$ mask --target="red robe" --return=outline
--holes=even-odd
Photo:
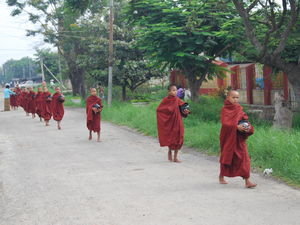
[[[86,101],[86,105],[87,123],[87,127],[90,131],[99,132],[100,132],[101,128],[100,124],[101,120],[101,116],[100,112],[96,113],[92,110],[93,105],[98,104],[102,107],[103,107],[101,98],[100,98],[97,96],[89,96]]]
[[[36,110],[35,101],[36,93],[34,91],[30,91],[27,95],[28,103],[28,112],[34,114],[35,114]]]
[[[43,92],[37,92],[35,100],[36,109],[36,113],[37,113],[39,117],[42,117],[42,108],[43,96],[44,98]]]
[[[61,94],[55,93],[52,97],[52,109],[53,119],[56,121],[61,121],[64,115],[64,107],[63,102],[61,102],[59,101],[59,97],[63,95]]]
[[[22,106],[24,110],[24,111],[28,113],[28,93],[27,92],[23,92],[22,95]]]
[[[52,116],[51,101],[52,101],[51,98],[48,98],[49,96],[51,97],[51,93],[49,92],[45,92],[43,93],[42,110],[42,116],[46,121],[50,120]]]
[[[21,102],[20,104],[20,99],[21,93],[22,93],[20,88],[16,88],[16,92],[15,90],[16,96],[16,100],[17,106],[20,106]]]
[[[183,105],[186,102],[184,102],[176,96],[167,96],[161,102],[157,109],[157,124],[159,141],[161,147],[168,146],[172,150],[178,150],[182,147],[184,140],[184,126],[182,116],[180,112],[179,106]]]
[[[10,98],[10,105],[13,107],[17,107],[17,99],[16,95],[11,95]]]
[[[250,178],[250,158],[248,152],[246,141],[248,137],[254,133],[254,129],[252,125],[249,133],[242,133],[237,130],[237,125],[240,120],[248,120],[248,116],[243,112],[243,108],[238,104],[232,104],[230,101],[226,100],[222,109],[221,118],[222,126],[220,136],[220,143],[221,149],[220,164],[221,170],[220,175],[222,176],[233,177],[240,176],[244,178]]]

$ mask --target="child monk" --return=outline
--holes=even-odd
[[[181,148],[183,144],[184,138],[184,126],[182,118],[183,117],[180,111],[179,107],[185,104],[182,100],[177,97],[177,89],[175,85],[170,85],[168,88],[168,96],[164,98],[160,104],[157,109],[157,124],[159,141],[161,147],[166,146],[169,148],[168,153],[168,160],[172,162],[178,162],[176,163],[182,162],[178,158],[178,152]],[[184,113],[186,115],[190,113],[189,110],[185,110]],[[175,152],[173,157],[172,152]]]
[[[63,103],[65,99],[61,92],[61,89],[58,87],[56,87],[55,90],[55,94],[53,94],[52,99],[52,110],[53,118],[56,122],[57,120],[57,127],[60,131],[61,128],[60,123],[61,125],[61,121],[64,115],[64,107]]]
[[[27,98],[28,100],[28,113],[31,113],[32,115],[32,119],[36,118],[35,117],[36,109],[35,103],[36,93],[34,92],[32,87],[29,87],[28,90]]]
[[[37,92],[36,94],[35,103],[36,109],[36,113],[39,117],[41,122],[42,120],[42,108],[43,96],[43,92],[41,87],[39,87]]]
[[[49,122],[52,116],[52,111],[51,104],[52,98],[51,94],[46,86],[44,86],[43,100],[42,105],[42,115],[44,119],[45,123],[45,126],[49,126]]]
[[[248,120],[248,116],[243,111],[243,109],[238,102],[239,100],[239,92],[231,90],[233,91],[229,91],[222,110],[221,117],[222,126],[220,136],[221,155],[220,158],[220,171],[219,180],[220,184],[227,184],[227,182],[224,178],[224,176],[231,177],[241,176],[245,181],[245,188],[252,188],[256,187],[256,184],[250,181],[250,158],[248,153],[246,141],[248,137],[254,133],[254,127],[248,122],[248,126],[238,123],[241,121],[248,121]]]
[[[26,114],[26,116],[29,116],[29,112],[28,107],[29,104],[27,103],[29,103],[28,94],[29,93],[27,89],[28,88],[24,88],[23,93],[23,99],[22,97],[23,101],[23,108]]]
[[[102,99],[97,96],[97,92],[95,88],[91,88],[90,90],[90,94],[92,94],[87,98],[86,103],[87,124],[87,127],[89,131],[89,140],[92,140],[92,132],[97,132],[97,141],[100,142],[100,132],[101,128],[100,124],[101,120],[101,114],[100,114],[103,108]]]

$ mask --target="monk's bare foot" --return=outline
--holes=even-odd
[[[183,161],[177,160],[179,159],[174,159],[173,162],[177,163],[181,163]]]
[[[92,136],[90,135],[88,139],[88,140],[92,140]]]
[[[62,127],[58,126],[58,130],[61,130],[61,128]]]
[[[224,178],[223,176],[219,176],[219,183],[222,184],[228,184],[228,183]]]
[[[101,142],[101,140],[99,139],[97,139],[97,142]]]
[[[257,184],[253,183],[252,182],[248,180],[248,181],[245,182],[245,187],[248,188],[254,188],[258,185]]]

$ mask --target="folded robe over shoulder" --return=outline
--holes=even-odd
[[[59,101],[59,97],[63,95],[62,94],[56,93],[54,95],[53,93],[52,100],[52,111],[53,119],[56,121],[61,121],[63,119],[64,113],[64,107],[63,102]]]
[[[179,107],[180,106],[186,103],[176,96],[167,96],[161,102],[157,109],[157,124],[159,141],[161,147],[166,146],[173,150],[178,150],[182,147],[184,139],[184,127],[181,113]]]
[[[98,104],[102,107],[103,107],[101,98],[100,98],[97,96],[89,96],[86,101],[86,105],[87,123],[87,128],[91,131],[96,132],[100,132],[101,128],[100,124],[101,120],[101,116],[100,112],[96,113],[93,110],[93,105]]]
[[[243,112],[243,108],[238,104],[232,104],[230,101],[226,100],[222,109],[221,118],[222,126],[220,136],[221,158],[220,156],[221,170],[221,175],[231,177],[240,176],[244,178],[250,178],[250,158],[248,153],[246,141],[248,137],[254,133],[254,129],[252,125],[249,133],[242,133],[237,130],[237,125],[240,120],[248,120],[248,116]]]
[[[51,94],[50,92],[44,92],[43,94],[42,111],[42,116],[46,121],[50,120],[52,116],[51,99],[47,98],[52,95]]]

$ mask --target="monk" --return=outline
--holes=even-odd
[[[43,117],[45,122],[45,126],[49,126],[49,122],[52,116],[52,110],[51,106],[52,96],[50,92],[49,92],[47,87],[45,85],[44,88],[43,98],[42,105],[42,117]]]
[[[16,93],[11,95],[10,96],[10,105],[12,109],[12,110],[16,110],[18,106],[17,103],[17,95],[15,87],[12,91],[14,92],[12,93]]]
[[[57,127],[60,131],[61,130],[61,126],[60,125],[64,115],[64,107],[63,102],[65,101],[65,97],[64,96],[61,92],[61,89],[58,87],[56,87],[55,90],[55,94],[53,94],[52,99],[52,110],[53,118],[56,122],[57,120]]]
[[[181,148],[183,144],[184,140],[184,126],[182,118],[183,116],[180,111],[179,107],[185,104],[182,100],[177,97],[177,87],[174,85],[170,85],[168,88],[168,96],[164,98],[160,104],[157,109],[157,124],[159,141],[161,147],[168,146],[168,161],[180,163],[181,162],[178,158],[178,152]],[[189,110],[185,110],[183,114],[187,115],[191,112]],[[174,152],[174,156],[173,158],[172,152]]]
[[[250,181],[250,158],[248,153],[246,141],[248,137],[254,133],[254,128],[248,121],[248,116],[243,112],[243,108],[239,103],[239,92],[231,90],[233,91],[229,91],[222,110],[221,117],[222,126],[220,136],[220,144],[221,150],[220,163],[220,167],[219,184],[227,184],[227,182],[224,178],[224,176],[231,177],[241,176],[245,181],[245,188],[252,188],[256,187],[256,184]],[[243,120],[248,122],[248,123],[248,127],[238,122]]]
[[[23,108],[26,114],[26,116],[29,116],[29,112],[28,107],[29,104],[27,103],[29,103],[28,94],[29,93],[27,89],[25,87],[23,90],[22,96]]]
[[[20,100],[21,92],[22,92],[18,84],[17,83],[15,90],[16,95],[16,99],[17,109],[20,105]]]
[[[100,135],[101,125],[100,127],[101,119],[101,114],[103,107],[102,101],[100,97],[97,96],[97,92],[95,88],[91,88],[90,90],[90,94],[92,94],[87,98],[86,103],[87,124],[87,127],[89,131],[89,140],[92,140],[92,132],[97,132],[97,141],[100,142]]]
[[[43,96],[43,92],[41,87],[39,87],[37,92],[36,94],[35,103],[36,109],[36,113],[39,117],[41,122],[42,122],[42,108]]]
[[[32,115],[32,119],[36,118],[35,117],[36,109],[36,107],[35,103],[36,93],[34,92],[32,87],[29,87],[28,90],[27,98],[28,100],[28,113],[31,113]]]

